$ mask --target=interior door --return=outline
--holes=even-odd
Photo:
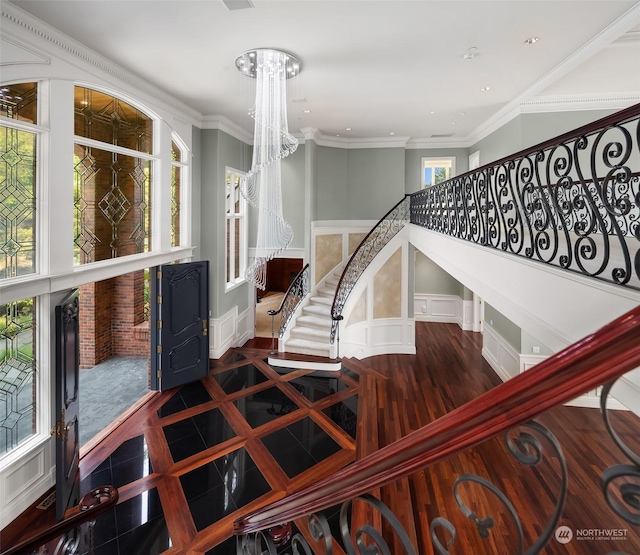
[[[62,519],[66,510],[79,503],[79,429],[78,424],[79,402],[79,306],[78,291],[75,290],[55,308],[56,348],[56,422],[52,431],[56,438],[56,513],[58,520]]]
[[[151,313],[151,359],[152,363],[151,388],[163,391],[183,384],[192,382],[207,376],[209,371],[209,338],[208,329],[209,307],[208,273],[209,267],[208,260],[181,264],[170,264],[157,267],[152,271],[150,303]]]

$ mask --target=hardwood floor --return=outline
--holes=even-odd
[[[111,482],[120,489],[120,501],[113,514],[96,523],[95,554],[155,553],[224,555],[235,553],[234,541],[229,539],[234,518],[301,488],[443,415],[501,383],[481,354],[482,335],[461,331],[457,325],[416,323],[417,355],[380,355],[363,360],[343,359],[343,375],[329,383],[303,369],[281,375],[264,362],[270,342],[258,339],[212,363],[211,376],[195,385],[156,395],[80,460],[84,489]],[[445,518],[455,526],[457,536],[448,549],[452,555],[516,554],[518,537],[515,522],[495,495],[475,482],[461,483],[457,494],[481,518],[491,515],[495,522],[487,540],[480,539],[475,524],[463,515],[452,492],[456,479],[464,474],[481,476],[504,492],[521,518],[525,550],[535,541],[552,512],[559,490],[559,464],[543,437],[545,459],[537,466],[522,464],[509,452],[502,438],[496,438],[374,492],[395,512],[420,554],[436,554],[428,531],[435,518]],[[538,420],[560,440],[569,471],[568,495],[560,524],[569,527],[575,537],[565,545],[552,538],[542,553],[557,555],[599,555],[617,551],[631,555],[640,553],[640,529],[619,518],[606,504],[600,488],[600,473],[611,465],[628,462],[607,434],[598,410],[557,407]],[[612,419],[620,436],[636,453],[640,453],[640,419],[627,412],[613,412]],[[616,529],[622,539],[617,540],[595,539],[602,531]],[[352,514],[359,523],[372,512],[356,505]],[[2,541],[13,543],[19,535],[15,530],[3,531]],[[445,546],[450,536],[442,527],[436,533]],[[403,553],[396,540],[390,540],[393,555]],[[589,539],[577,539],[578,531],[589,531]],[[305,523],[295,521],[306,536]]]

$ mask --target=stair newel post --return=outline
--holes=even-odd
[[[278,311],[270,310],[269,309],[268,313],[271,317],[271,348],[270,355],[274,355],[275,353],[275,315],[276,315]]]
[[[336,327],[336,358],[339,359],[340,357],[340,323],[343,319],[343,315],[339,315],[332,318],[337,322]]]

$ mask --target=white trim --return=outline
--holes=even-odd
[[[318,229],[318,233],[328,234],[339,233],[346,231],[351,232],[355,232],[370,231],[378,222],[378,220],[318,220],[311,222],[312,229]],[[332,228],[324,232],[319,231],[321,228]]]
[[[55,484],[55,466],[54,443],[52,438],[39,436],[21,446],[9,464],[3,464],[3,468],[0,474],[0,529],[4,528],[28,508],[34,500],[43,494]]]
[[[519,374],[519,353],[491,326],[486,321],[484,324],[482,355],[494,370],[500,379],[505,382]]]
[[[251,306],[239,314],[237,304],[230,311],[218,318],[209,318],[209,326],[212,341],[209,355],[211,359],[218,359],[231,348],[243,345],[247,341],[254,337],[254,330],[250,328],[251,318],[249,312],[255,308]]]
[[[539,96],[534,99],[522,103],[520,107],[520,113],[524,114],[531,113],[542,113],[576,111],[585,110],[601,110],[605,109],[618,110],[623,109],[640,102],[640,93],[634,92],[627,93],[618,93],[605,95],[599,94],[589,94],[575,95],[570,97],[560,96]]]
[[[200,129],[208,129],[219,130],[241,141],[248,145],[253,145],[253,134],[249,131],[225,117],[221,115],[206,115],[201,118]]]
[[[473,326],[473,301],[466,301],[455,295],[421,293],[414,293],[414,317],[416,321],[425,322],[455,323],[464,331],[474,331]]]

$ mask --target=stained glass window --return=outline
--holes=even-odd
[[[152,161],[149,155],[152,147],[152,120],[134,107],[114,97],[87,88],[75,87],[75,123],[76,143],[74,149],[74,264],[82,264],[151,251],[151,185]],[[103,147],[98,148],[84,138],[102,142]],[[125,153],[122,149],[128,149],[132,154]]]
[[[226,274],[227,288],[245,280],[245,275],[247,256],[246,223],[246,201],[240,191],[240,180],[243,174],[233,170],[227,170],[225,187],[226,199],[225,203],[226,219],[225,239],[226,255]]]
[[[0,306],[0,455],[4,454],[28,438],[36,432],[35,419],[36,366],[35,361],[35,299],[29,298]]]
[[[182,152],[176,142],[172,140],[172,151],[171,149],[172,163],[171,192],[171,247],[180,246],[180,213],[181,185],[183,169],[181,164],[182,160]]]
[[[35,249],[36,169],[36,133],[0,126],[0,279],[15,277],[35,272]]]
[[[37,83],[31,82],[25,83],[0,86],[0,116],[35,124],[37,123]]]

